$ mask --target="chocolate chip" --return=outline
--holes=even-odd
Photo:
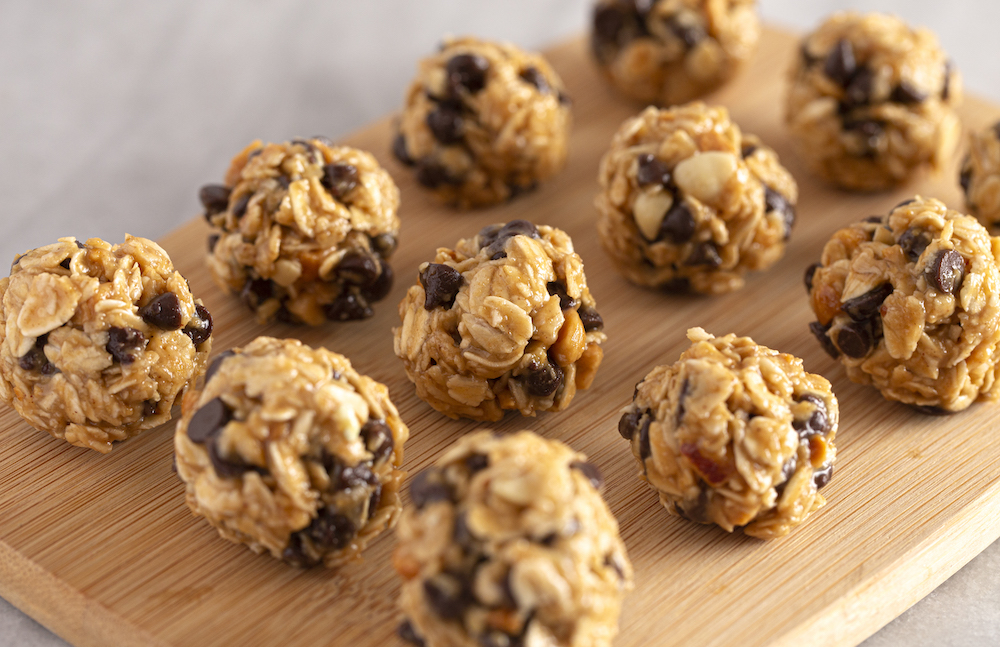
[[[885,220],[883,216],[877,215],[872,215],[865,218],[861,221],[865,223],[876,224],[884,224]]]
[[[250,193],[246,193],[240,197],[233,206],[232,211],[235,218],[240,219],[245,215],[248,204],[252,196]]]
[[[471,475],[489,466],[489,459],[488,455],[477,453],[473,453],[466,458],[464,462],[466,467],[470,474]]]
[[[208,218],[219,213],[223,212],[227,209],[231,191],[229,187],[217,184],[209,184],[202,187],[199,191],[198,197],[205,210],[205,216]]]
[[[446,184],[457,184],[458,182],[452,179],[445,168],[437,162],[425,159],[417,163],[417,168],[416,179],[422,185],[428,188],[436,188]]]
[[[487,254],[492,261],[506,256],[505,248],[507,241],[515,236],[522,235],[535,239],[539,239],[539,233],[536,227],[528,221],[519,219],[511,221],[499,227],[492,225],[483,228],[479,234],[479,244],[481,249],[485,247]]]
[[[214,398],[195,412],[188,424],[187,431],[188,438],[194,443],[205,443],[211,439],[215,438],[232,418],[232,410],[219,398]]]
[[[370,238],[370,242],[372,250],[381,257],[385,259],[390,258],[396,249],[398,244],[397,238],[392,233],[382,233]]]
[[[893,90],[890,96],[890,100],[895,103],[908,104],[920,103],[926,99],[928,95],[905,80],[902,80]]]
[[[324,463],[329,466],[331,485],[332,491],[339,491],[369,485],[375,485],[379,482],[377,476],[373,473],[369,464],[364,461],[353,466],[345,465],[328,454],[325,458]]]
[[[551,92],[551,87],[542,73],[536,68],[532,66],[521,71],[519,77],[527,83],[534,86],[539,92],[544,94]]]
[[[42,372],[48,366],[52,366],[48,360],[42,348],[36,345],[18,359],[18,364],[21,369],[27,371],[37,371]],[[50,371],[48,374],[55,371]]]
[[[179,297],[174,292],[164,292],[154,298],[144,306],[139,309],[138,314],[146,323],[164,330],[175,330],[181,327],[183,314]]]
[[[291,565],[297,567],[307,567],[317,564],[316,560],[311,558],[305,554],[303,547],[300,531],[289,535],[288,543],[282,553],[282,560]]]
[[[844,325],[838,332],[836,342],[841,352],[849,357],[857,359],[863,358],[869,353],[872,348],[874,341],[872,334],[867,322],[862,322],[852,321]]]
[[[577,312],[580,319],[586,332],[602,330],[604,326],[603,318],[594,308],[584,305],[579,308]]]
[[[208,237],[207,242],[208,252],[213,253],[216,246],[221,236],[217,234],[212,234]]]
[[[139,352],[145,348],[146,340],[142,332],[136,329],[128,327],[111,327],[108,332],[109,338],[106,348],[116,362],[123,364],[130,364],[136,360]]]
[[[386,297],[390,292],[393,285],[394,275],[393,271],[387,262],[381,261],[381,271],[374,283],[367,287],[363,288],[362,292],[369,302],[373,302],[378,301]]]
[[[455,576],[445,573],[441,573],[423,582],[424,594],[429,607],[441,618],[447,620],[457,620],[463,615],[469,600],[467,596],[466,586]]]
[[[754,154],[758,150],[758,146],[752,144],[742,145],[741,151],[741,155],[744,159]]]
[[[809,325],[810,332],[815,336],[820,343],[822,347],[832,358],[836,359],[840,356],[840,351],[833,343],[827,333],[828,327],[823,325],[818,322],[811,322]]]
[[[899,245],[910,262],[916,262],[930,243],[930,237],[924,230],[914,227],[905,230],[899,239]]]
[[[384,420],[373,419],[369,419],[362,427],[360,431],[361,437],[364,439],[367,450],[373,454],[373,462],[377,464],[387,459],[393,451],[394,447],[394,440],[391,430]]]
[[[965,196],[968,198],[972,175],[972,169],[969,165],[969,157],[967,156],[963,162],[963,165],[959,177],[959,182]]]
[[[427,114],[426,123],[435,139],[442,144],[447,145],[459,143],[463,140],[464,130],[464,118],[456,111],[442,107],[438,107]]]
[[[666,164],[658,159],[653,154],[642,154],[637,159],[636,181],[640,187],[655,185],[669,185],[671,181],[671,174]]]
[[[814,409],[809,418],[802,420],[793,420],[792,426],[798,433],[800,438],[805,438],[813,435],[824,434],[828,432],[830,428],[827,408],[823,399],[816,395],[809,393],[805,393],[797,400],[800,402],[808,402],[814,405]]]
[[[345,289],[334,301],[323,306],[324,313],[328,320],[335,321],[351,321],[369,318],[374,315],[374,311],[363,297],[349,290]]]
[[[965,260],[959,252],[952,250],[940,250],[935,256],[932,262],[928,264],[925,274],[928,283],[940,292],[957,296],[964,278],[965,268]]]
[[[336,275],[338,279],[346,283],[363,287],[371,285],[378,279],[380,271],[379,264],[369,253],[353,250],[346,253],[336,268]]]
[[[68,271],[70,268],[71,257],[67,257],[60,262],[60,266]]]
[[[650,457],[651,453],[649,434],[649,429],[652,418],[652,411],[648,409],[645,412],[645,417],[638,430],[639,440],[640,459],[643,461]]]
[[[404,620],[397,629],[397,636],[403,640],[411,643],[419,647],[424,647],[425,645],[424,641],[416,632],[412,624],[409,620]]]
[[[807,292],[811,292],[812,289],[814,276],[816,271],[822,267],[822,263],[812,263],[806,270],[804,276],[804,281]]]
[[[560,281],[547,282],[547,290],[550,295],[555,295],[559,297],[560,307],[562,310],[571,309],[577,306],[578,301],[572,297],[568,295],[566,285]]]
[[[895,210],[908,205],[916,202],[916,198],[910,198],[912,199],[907,199],[900,202],[894,206],[890,213]]]
[[[347,546],[357,533],[357,529],[353,521],[346,516],[335,510],[324,506],[317,511],[317,517],[313,519],[309,526],[301,532],[308,536],[317,546],[327,550],[338,550]]]
[[[406,140],[402,133],[398,133],[393,141],[392,148],[393,155],[395,156],[398,161],[407,166],[411,166],[415,163],[408,153],[407,149]]]
[[[345,164],[339,163],[324,165],[323,175],[320,181],[322,185],[327,189],[334,198],[343,202],[349,193],[359,185],[359,176],[357,167],[351,164]]]
[[[813,481],[817,489],[820,489],[830,482],[833,474],[833,464],[831,463],[821,469],[813,472]]]
[[[693,522],[700,523],[705,523],[709,521],[708,514],[708,492],[704,486],[700,485],[698,497],[692,504],[685,503],[684,507],[675,502],[675,510],[681,517]]]
[[[701,266],[718,267],[722,265],[722,260],[718,253],[717,248],[713,242],[704,242],[694,247],[694,248],[686,260],[684,265],[695,266]]]
[[[783,195],[764,184],[765,194],[765,203],[767,212],[774,211],[778,213],[782,216],[785,226],[785,239],[789,239],[795,220],[795,213],[794,208],[790,203]]]
[[[467,521],[465,513],[460,513],[456,515],[452,536],[455,543],[467,549],[475,547],[476,538],[468,527]]]
[[[706,34],[704,29],[699,24],[686,25],[674,20],[670,21],[669,26],[674,35],[685,44],[686,48],[690,49],[694,47],[705,38]]]
[[[583,461],[575,461],[570,464],[570,468],[578,470],[588,479],[595,489],[600,489],[604,483],[604,479],[598,467],[592,463]]]
[[[221,478],[239,478],[249,471],[254,471],[261,475],[267,472],[261,467],[249,465],[238,458],[229,458],[222,456],[219,447],[218,439],[213,440],[207,442],[207,449],[210,461],[216,474]]]
[[[951,60],[946,60],[944,68],[944,79],[941,94],[941,98],[946,101],[950,98],[950,85],[953,64]]]
[[[200,304],[195,304],[195,316],[189,322],[187,326],[183,329],[183,333],[189,337],[194,345],[197,346],[205,342],[211,336],[213,329],[213,320],[211,315],[207,308]]]
[[[842,86],[846,86],[854,75],[856,70],[856,61],[852,44],[847,39],[840,39],[828,54],[824,63],[824,73],[835,82]]]
[[[458,293],[464,283],[464,279],[458,271],[448,265],[431,263],[420,273],[419,280],[425,291],[424,309],[431,310],[437,307],[451,308]]]
[[[151,400],[145,400],[143,404],[143,417],[148,417],[152,416],[156,414],[158,409],[158,402]]]
[[[660,227],[659,234],[659,239],[667,239],[676,244],[681,244],[690,240],[696,230],[696,222],[689,208],[683,200],[676,200],[665,215]]]
[[[420,509],[433,502],[451,500],[453,495],[450,487],[442,479],[441,473],[437,469],[429,468],[415,475],[409,486],[411,500],[417,509]]]
[[[888,296],[893,293],[894,289],[891,283],[885,283],[855,298],[850,299],[842,304],[841,308],[846,313],[855,321],[863,321],[878,316],[881,305]]]
[[[235,356],[235,352],[231,350],[226,350],[216,356],[206,371],[204,378],[206,383],[210,380],[220,367],[223,361],[229,357]]]
[[[449,85],[454,90],[463,89],[474,95],[482,90],[486,82],[486,76],[490,66],[488,61],[481,56],[474,54],[461,54],[453,57],[446,63],[446,71]]]
[[[282,189],[287,190],[290,186],[291,180],[287,176],[283,175],[278,175],[275,179],[278,184]]]
[[[786,488],[789,479],[793,476],[797,466],[797,456],[793,454],[782,464],[781,480],[775,487],[777,497],[780,498]]]
[[[639,422],[643,415],[643,411],[636,409],[622,415],[618,424],[618,430],[623,439],[631,440],[637,430]]]
[[[369,497],[368,516],[369,520],[376,513],[381,501],[382,489],[381,483],[378,483],[373,487],[371,496]]]
[[[614,4],[595,8],[592,21],[593,29],[593,43],[596,50],[604,44],[611,45],[619,45],[629,17],[625,12],[625,8]]]
[[[845,101],[849,107],[860,106],[866,105],[870,103],[874,80],[874,73],[868,68],[863,66],[858,69],[845,88]]]
[[[884,135],[884,131],[883,127],[879,122],[872,120],[863,120],[857,121],[845,120],[844,125],[845,131],[858,133],[861,137],[864,146],[863,155],[872,155],[877,152],[879,142]]]
[[[259,279],[248,278],[241,291],[241,300],[249,307],[254,310],[274,295],[274,287],[272,282],[268,279]]]
[[[564,377],[564,372],[562,368],[555,364],[548,363],[539,365],[533,361],[524,379],[525,387],[529,394],[539,397],[547,397],[555,393],[562,384]]]

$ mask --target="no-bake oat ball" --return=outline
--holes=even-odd
[[[887,399],[914,405],[928,413],[960,412],[978,399],[996,399],[1000,392],[997,376],[1000,355],[1000,239],[991,237],[984,227],[973,218],[947,208],[941,201],[918,197],[896,206],[887,217],[874,216],[836,232],[823,249],[821,262],[807,269],[805,280],[816,321],[809,328],[831,356],[840,358],[851,381],[876,386]]]
[[[399,542],[392,561],[403,579],[400,605],[408,620],[399,633],[409,640],[432,647],[530,646],[573,647],[608,647],[617,633],[622,599],[632,585],[632,570],[616,521],[598,492],[603,480],[597,467],[559,441],[544,439],[527,430],[499,438],[484,430],[460,439],[434,465],[416,475],[409,486],[412,506],[405,511],[398,530]]]
[[[408,429],[400,419],[384,385],[357,373],[345,357],[322,348],[313,349],[298,341],[259,337],[247,346],[220,354],[209,367],[204,388],[185,395],[183,413],[174,438],[177,472],[186,485],[186,500],[192,511],[214,525],[221,536],[299,567],[322,563],[330,568],[357,559],[370,540],[394,524],[401,509],[398,491],[403,475],[400,469]]]
[[[753,135],[743,134],[724,109],[695,102],[671,109],[650,107],[621,125],[599,167],[601,190],[594,203],[600,214],[598,225],[601,243],[624,276],[638,285],[717,294],[743,287],[745,272],[766,269],[781,259],[794,222],[798,188],[793,178],[781,165],[775,152]]]
[[[420,265],[418,284],[410,287],[399,308],[402,325],[394,330],[394,348],[420,398],[445,415],[487,421],[499,420],[508,409],[530,417],[537,411],[560,411],[568,407],[578,389],[589,389],[603,356],[604,324],[588,288],[582,262],[566,232],[517,220],[485,227],[473,238],[460,240],[455,249],[439,248],[433,262]]]
[[[992,233],[1000,233],[1000,121],[991,126],[970,134],[970,146],[961,169],[959,180],[964,193],[969,211]]]
[[[637,386],[632,403],[625,409],[618,430],[630,444],[644,480],[658,492],[661,503],[672,514],[700,523],[713,523],[730,532],[741,526],[746,535],[767,539],[785,535],[826,502],[818,491],[831,479],[836,452],[834,441],[839,419],[838,403],[826,378],[804,371],[801,359],[757,345],[752,339],[731,334],[718,339],[697,327],[687,331],[692,344],[672,366],[656,366]]]
[[[396,247],[400,224],[397,214],[400,193],[389,174],[366,151],[335,145],[323,136],[277,144],[254,142],[233,159],[223,185],[205,185],[198,194],[213,232],[209,238],[208,265],[218,285],[240,297],[261,324],[272,320],[318,325],[327,320],[340,321],[363,319],[373,315],[372,304],[384,298],[391,289],[393,276],[388,260]]]
[[[447,39],[436,54],[420,62],[417,76],[408,90],[393,146],[394,155],[404,164],[414,167],[417,181],[444,202],[463,208],[478,207],[504,201],[532,189],[561,170],[565,163],[571,120],[569,101],[560,78],[541,55],[527,53],[510,44],[486,42],[473,38]]]
[[[804,40],[791,69],[791,80],[786,107],[786,121],[799,154],[813,172],[841,187],[854,190],[880,190],[899,184],[923,167],[940,168],[953,154],[961,131],[955,110],[962,98],[961,80],[932,32],[924,28],[912,29],[895,16],[847,12],[835,14]]]
[[[592,19],[591,43],[594,56],[605,75],[617,89],[634,100],[661,105],[679,104],[708,93],[729,80],[752,55],[761,33],[754,0],[730,0],[723,2],[711,0],[601,0],[595,4]]]
[[[0,281],[0,397],[33,426],[69,443],[107,453],[113,444],[168,421],[175,401],[205,370],[211,346],[212,316],[191,293],[185,278],[175,270],[166,252],[152,241],[127,235],[124,244],[113,245],[94,237],[84,243],[70,237],[30,251],[15,260],[9,277]]]

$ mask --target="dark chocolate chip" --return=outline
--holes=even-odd
[[[439,106],[427,114],[426,123],[432,134],[439,143],[446,145],[457,144],[463,140],[464,130],[464,119],[458,111],[453,110]]]
[[[885,221],[884,217],[880,215],[872,215],[864,218],[862,222],[873,224],[883,224]]]
[[[290,186],[291,180],[287,176],[283,175],[276,176],[276,181],[282,189],[287,190]]]
[[[328,320],[335,321],[351,321],[369,318],[373,316],[374,312],[363,296],[356,294],[349,290],[345,289],[334,301],[323,306],[324,313]]]
[[[669,169],[665,163],[661,161],[651,154],[642,154],[637,159],[636,181],[640,187],[655,185],[669,185],[671,181],[671,174]]]
[[[205,210],[205,214],[206,218],[223,212],[227,209],[231,191],[229,187],[217,184],[209,184],[202,187],[199,191],[199,199]]]
[[[604,326],[603,319],[596,309],[583,305],[577,311],[583,325],[585,331],[588,332],[602,330]]]
[[[690,391],[690,382],[686,377],[682,384],[679,394],[677,407],[675,415],[675,424],[679,427],[681,424],[685,414],[686,408],[686,399]]]
[[[894,88],[889,99],[895,103],[908,104],[912,104],[924,101],[928,95],[905,80],[902,80],[899,85]]]
[[[453,493],[447,483],[443,482],[440,472],[433,468],[428,468],[414,476],[409,486],[411,500],[416,508],[421,509],[432,502],[451,500]]]
[[[105,349],[110,353],[115,361],[124,364],[130,364],[136,360],[139,352],[146,346],[146,340],[142,332],[136,329],[128,327],[113,327],[109,329],[109,340]]]
[[[568,295],[566,285],[560,281],[547,282],[547,290],[550,295],[555,295],[559,297],[560,307],[562,310],[571,309],[577,306],[578,301],[572,297]]]
[[[520,72],[519,77],[527,83],[534,86],[539,92],[544,94],[551,92],[551,87],[545,77],[537,68],[530,66]]]
[[[676,20],[671,20],[669,26],[674,35],[685,44],[686,48],[691,49],[704,39],[706,35],[705,31],[701,26],[696,24],[688,25],[683,24]]]
[[[968,155],[963,162],[963,165],[959,177],[959,182],[965,196],[968,198],[972,175],[972,168],[968,164],[969,160]]]
[[[795,221],[795,212],[794,208],[791,204],[783,195],[764,184],[766,211],[775,211],[782,216],[785,226],[785,241],[790,237],[791,231]]]
[[[361,462],[354,466],[344,465],[331,457],[330,464],[332,468],[332,472],[330,475],[332,491],[338,491],[368,485],[374,485],[378,484],[378,477],[373,473],[369,464],[365,462]]]
[[[456,515],[452,536],[455,543],[467,549],[474,548],[476,539],[468,527],[467,521],[465,513],[460,513]]]
[[[752,144],[742,145],[741,151],[741,155],[744,159],[754,154],[758,150],[758,146]]]
[[[143,417],[148,417],[152,416],[156,414],[158,409],[158,402],[153,400],[146,400],[143,404]]]
[[[469,601],[465,585],[455,576],[445,573],[440,573],[432,578],[424,581],[424,595],[429,607],[441,618],[447,620],[457,620],[462,616]]]
[[[480,248],[486,247],[486,252],[492,261],[506,256],[505,248],[507,241],[515,236],[522,235],[535,239],[539,239],[539,233],[536,227],[528,221],[519,219],[511,221],[494,230],[495,225],[489,226],[480,231],[479,238]]]
[[[302,543],[301,532],[292,533],[289,537],[288,543],[282,553],[282,560],[291,565],[297,567],[308,567],[316,564],[316,561],[305,554]]]
[[[216,437],[219,433],[232,418],[232,410],[219,398],[215,398],[207,403],[195,412],[188,424],[187,431],[188,438],[194,443],[204,443]]]
[[[805,438],[809,436],[828,433],[830,427],[827,406],[821,397],[807,392],[798,399],[799,402],[808,402],[814,405],[814,409],[809,418],[802,420],[794,420],[792,424],[793,428],[798,432],[800,438]]]
[[[899,239],[899,244],[907,258],[911,262],[916,262],[930,243],[930,237],[924,230],[914,227],[905,230]]]
[[[21,369],[27,371],[39,371],[46,375],[54,373],[55,367],[48,360],[44,352],[43,348],[36,345],[18,359],[18,364]]]
[[[249,307],[254,310],[267,300],[273,297],[274,293],[274,284],[268,279],[259,279],[248,278],[241,291],[241,300]]]
[[[699,490],[698,498],[691,504],[685,503],[684,507],[675,502],[675,511],[683,518],[698,523],[705,523],[709,521],[708,514],[708,493],[705,487],[702,485]]]
[[[183,329],[183,333],[189,337],[194,345],[197,346],[208,340],[212,333],[213,329],[213,320],[211,315],[207,308],[200,304],[195,304],[195,316],[189,322],[187,326]]]
[[[393,285],[394,273],[387,261],[381,261],[381,272],[378,277],[372,285],[363,288],[362,293],[370,303],[378,301],[386,297],[390,292]]]
[[[826,57],[824,64],[824,73],[835,82],[845,88],[856,72],[856,61],[852,44],[847,39],[840,39]]]
[[[789,479],[793,476],[797,466],[797,456],[793,454],[782,464],[781,480],[775,487],[776,494],[779,499],[781,497],[787,485]]]
[[[67,257],[61,261],[60,264],[61,267],[67,270],[71,269],[70,268],[71,257]]]
[[[593,38],[595,49],[603,44],[618,45],[625,29],[629,17],[626,12],[625,8],[614,4],[595,8],[592,21],[593,29]]]
[[[224,478],[239,478],[249,471],[254,471],[261,475],[267,471],[260,467],[250,465],[237,458],[235,459],[222,456],[219,447],[217,438],[207,442],[207,447],[209,458],[214,470],[219,477]]]
[[[207,240],[207,245],[209,253],[213,252],[220,238],[219,234],[211,234]]]
[[[894,289],[891,283],[885,283],[855,298],[850,299],[842,304],[842,310],[851,317],[854,321],[862,321],[879,316],[880,307],[886,298],[893,293]]]
[[[927,282],[940,292],[957,296],[964,278],[965,270],[965,260],[959,252],[952,250],[940,250],[928,266],[925,274]]]
[[[456,184],[457,182],[450,177],[447,170],[443,166],[436,162],[424,159],[417,163],[417,168],[416,179],[422,185],[428,188],[436,188],[446,184]]]
[[[174,292],[164,292],[154,298],[144,306],[139,309],[138,314],[146,323],[164,330],[175,330],[181,328],[183,315],[179,298]]]
[[[431,263],[420,273],[419,280],[425,291],[424,309],[431,310],[437,307],[451,308],[458,293],[464,283],[464,279],[458,271],[448,265]]]
[[[381,257],[385,259],[390,258],[396,249],[398,244],[397,237],[390,233],[383,233],[375,236],[370,239],[372,250]]]
[[[649,434],[649,429],[652,418],[652,411],[648,409],[644,412],[645,416],[638,430],[639,440],[640,459],[643,461],[650,457],[651,453]]]
[[[373,487],[371,496],[369,497],[368,516],[369,520],[377,511],[381,501],[382,491],[382,487],[381,483],[378,483]]]
[[[346,253],[336,268],[336,275],[338,279],[346,283],[363,287],[373,284],[379,278],[380,268],[378,261],[369,254],[365,252],[352,250]]]
[[[833,464],[831,463],[821,469],[813,472],[813,481],[817,489],[820,489],[830,482],[833,474]]]
[[[487,73],[490,66],[488,60],[481,56],[474,54],[460,54],[451,58],[446,65],[446,71],[449,85],[454,90],[463,89],[472,94],[476,94],[485,87]]]
[[[695,266],[701,266],[718,267],[722,265],[722,260],[714,243],[710,242],[704,242],[694,247],[690,254],[686,260],[684,265]]]
[[[407,150],[406,139],[402,133],[398,133],[393,141],[392,148],[393,155],[395,156],[398,161],[407,166],[412,166],[415,162],[410,156]]]
[[[618,424],[618,430],[623,439],[629,440],[632,439],[638,427],[639,422],[644,414],[642,410],[636,409],[622,415]]]
[[[868,68],[864,66],[858,68],[855,74],[848,83],[845,88],[845,101],[849,107],[860,106],[866,105],[870,103],[874,80],[874,73]]]
[[[252,196],[250,193],[246,193],[240,197],[233,206],[232,211],[235,218],[240,219],[245,215],[248,204]]]
[[[815,275],[815,272],[822,267],[822,263],[812,263],[806,270],[804,274],[804,281],[807,292],[811,292],[813,284],[813,280]]]
[[[86,249],[87,247],[84,243],[78,240],[74,240],[75,243],[79,249]]]
[[[583,461],[575,461],[570,464],[570,468],[578,470],[588,479],[595,489],[600,489],[604,483],[604,479],[598,467],[592,463]]]
[[[696,229],[696,222],[689,208],[683,200],[677,199],[665,215],[660,227],[659,234],[659,239],[667,239],[676,244],[681,244],[690,240]]]
[[[863,155],[872,155],[877,152],[879,142],[884,135],[884,128],[879,122],[872,120],[863,120],[857,121],[845,120],[844,125],[845,131],[856,132],[862,137],[864,146]]]
[[[809,325],[810,332],[815,336],[820,343],[822,347],[832,358],[836,359],[840,356],[840,351],[833,343],[827,333],[828,327],[823,325],[818,322],[811,322]]]
[[[359,176],[357,167],[351,164],[342,164],[341,163],[324,165],[323,174],[320,182],[330,193],[334,198],[343,202],[353,189],[357,187],[359,183]]]
[[[837,335],[836,343],[840,350],[842,352],[849,357],[857,359],[863,358],[871,351],[874,341],[871,330],[867,322],[862,322],[852,321],[844,325],[839,331]]]
[[[564,372],[562,368],[555,364],[549,363],[539,365],[533,362],[529,367],[529,370],[524,379],[525,387],[529,394],[539,397],[548,397],[555,393],[562,384],[564,377]]]
[[[360,433],[365,442],[367,450],[373,454],[373,462],[376,464],[383,462],[392,454],[394,447],[394,440],[391,430],[384,420],[370,419],[362,427]]]
[[[896,205],[893,208],[890,212],[894,211],[899,208],[916,202],[916,198],[910,198],[912,199],[907,199],[900,202]]]
[[[489,459],[488,455],[478,453],[474,453],[467,457],[464,462],[466,467],[471,475],[489,466]]]
[[[397,629],[397,637],[418,647],[424,647],[425,643],[421,637],[416,632],[412,624],[409,620],[404,620]]]
[[[225,359],[236,354],[233,350],[226,350],[216,356],[206,371],[204,378],[206,384],[218,370]]]
[[[357,529],[353,521],[344,515],[328,507],[318,509],[317,517],[313,519],[309,526],[301,532],[308,536],[316,546],[326,550],[338,550],[347,546],[357,533]]]

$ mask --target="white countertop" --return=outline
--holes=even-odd
[[[442,35],[468,33],[536,49],[585,30],[591,0],[410,0],[243,2],[232,0],[175,0],[168,2],[96,2],[8,0],[0,5],[0,151],[6,160],[0,179],[0,195],[6,196],[0,223],[0,260],[67,235],[121,240],[126,232],[156,239],[198,214],[197,188],[220,177],[230,157],[254,139],[281,141],[297,135],[324,134],[336,138],[398,108],[417,59],[432,51]],[[1000,3],[995,0],[906,0],[855,2],[836,0],[760,0],[762,15],[771,23],[807,30],[838,8],[889,11],[935,30],[965,77],[967,91],[1000,102]],[[865,647],[1000,646],[1000,540],[924,599],[864,643]],[[0,599],[0,645],[51,646],[66,644],[5,601]]]

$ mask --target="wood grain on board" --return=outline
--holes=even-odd
[[[799,219],[786,256],[771,271],[752,276],[743,290],[723,297],[676,296],[633,287],[616,274],[596,241],[594,199],[598,162],[619,122],[639,109],[617,98],[597,75],[582,38],[547,52],[574,99],[575,122],[568,168],[537,191],[500,207],[463,214],[436,205],[390,155],[391,121],[386,118],[343,141],[372,151],[397,179],[403,195],[401,245],[393,261],[398,283],[370,321],[317,327],[257,326],[236,298],[217,289],[202,263],[207,229],[200,217],[160,241],[216,318],[215,352],[246,343],[259,334],[294,337],[347,354],[359,370],[386,384],[411,430],[404,467],[421,470],[457,437],[479,425],[445,418],[417,399],[392,351],[391,327],[398,324],[396,305],[436,247],[473,234],[486,224],[520,218],[562,227],[572,236],[609,335],[603,365],[591,390],[579,393],[568,411],[531,418],[512,415],[493,427],[502,432],[526,427],[587,453],[606,475],[605,497],[618,519],[636,571],[637,586],[626,602],[617,645],[855,645],[910,606],[1000,536],[1000,436],[993,423],[997,407],[982,403],[959,415],[932,419],[884,400],[874,390],[853,385],[806,331],[811,318],[801,277],[834,229],[871,214],[881,214],[912,193],[931,195],[961,209],[955,161],[940,177],[925,176],[896,192],[860,195],[837,192],[811,178],[790,150],[781,122],[786,67],[797,46],[793,36],[767,29],[750,69],[708,100],[726,105],[739,125],[773,145],[800,183]],[[0,595],[76,645],[396,645],[398,583],[389,563],[395,537],[388,532],[368,547],[364,562],[335,571],[297,570],[221,539],[207,523],[192,516],[184,504],[183,486],[171,469],[173,424],[120,444],[109,457],[68,445],[27,427],[9,408],[1,409],[0,423]],[[636,383],[654,365],[674,361],[686,344],[685,329],[697,325],[719,335],[734,332],[804,358],[806,369],[829,377],[842,404],[836,475],[824,491],[829,504],[786,538],[765,542],[670,517],[644,482],[615,424]],[[968,128],[995,120],[1000,109],[970,98],[961,112]],[[219,176],[204,181],[219,181],[229,160],[218,160]]]

